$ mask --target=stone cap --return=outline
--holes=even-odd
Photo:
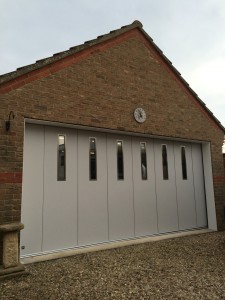
[[[5,224],[0,225],[0,232],[6,232],[19,231],[23,229],[24,228],[24,224],[23,224],[19,222],[15,223]]]

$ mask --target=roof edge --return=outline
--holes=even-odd
[[[186,88],[191,95],[192,95],[205,111],[209,116],[220,128],[224,133],[225,135],[225,128],[222,124],[215,116],[202,100],[200,98],[197,94],[190,86],[187,81],[183,78],[181,74],[174,66],[171,61],[167,58],[163,52],[154,42],[152,38],[148,35],[144,29],[140,28],[141,31],[146,38],[152,45],[156,51],[160,56],[163,60],[168,66],[175,74],[176,76],[180,81]]]
[[[113,30],[106,34],[98,36],[96,39],[89,40],[84,42],[85,43],[75,46],[71,47],[67,50],[53,54],[52,56],[38,60],[35,63],[31,64],[21,67],[17,68],[17,70],[4,74],[0,75],[0,85],[16,78],[20,76],[43,67],[43,66],[47,66],[47,65],[60,60],[70,55],[74,54],[90,47],[98,44],[101,43],[128,31],[135,28],[139,28],[142,29],[143,27],[142,23],[140,21],[136,20],[129,25],[123,26],[119,29]]]
[[[205,104],[198,96],[181,75],[179,71],[175,68],[170,60],[166,57],[161,49],[155,44],[153,40],[145,31],[141,22],[136,20],[129,25],[123,26],[119,29],[113,30],[106,34],[99,36],[95,39],[87,41],[83,44],[76,46],[72,47],[68,50],[53,54],[53,56],[38,60],[35,63],[28,65],[19,68],[15,71],[1,75],[0,76],[0,86],[8,83],[8,82],[16,80],[19,77],[27,74],[33,71],[38,70],[69,56],[87,49],[91,47],[107,41],[131,30],[136,28],[140,30],[140,31],[146,39],[152,46],[171,71],[173,72],[176,77],[202,108],[204,111],[211,119],[223,132],[225,135],[225,128],[221,123],[214,115],[206,106]]]

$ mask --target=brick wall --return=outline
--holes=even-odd
[[[23,76],[13,81],[13,83],[0,86],[0,101],[1,105],[0,114],[1,121],[0,134],[0,224],[16,221],[20,221],[22,178],[24,128],[24,118],[29,118],[90,126],[172,137],[211,141],[212,160],[216,202],[216,207],[219,229],[225,229],[223,213],[225,189],[224,178],[223,157],[221,151],[224,135],[222,131],[208,115],[166,65],[147,42],[137,29],[128,34],[108,42],[98,49],[88,49],[83,56],[76,60],[67,60],[65,64],[54,64],[45,67],[44,71],[31,72],[30,78]],[[134,109],[139,106],[143,107],[148,115],[145,123],[139,124],[134,121],[133,114]],[[5,129],[5,120],[12,109],[15,114],[15,118],[11,123],[11,131],[7,133]]]

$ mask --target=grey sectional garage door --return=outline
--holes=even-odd
[[[135,137],[90,131],[86,131],[64,128],[27,124],[25,131],[22,209],[22,222],[26,225],[21,234],[21,256],[29,255],[111,241],[195,228],[206,227],[207,223],[201,145],[196,143],[187,143],[141,137]]]

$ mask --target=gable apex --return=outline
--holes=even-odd
[[[88,57],[84,54],[88,52],[91,56],[98,48],[103,49],[103,44],[113,44],[113,39],[118,41],[115,43],[120,43],[123,37],[131,36],[131,32],[139,33],[146,46],[151,48],[159,59],[161,64],[165,66],[175,79],[191,97],[195,103],[215,125],[225,132],[225,129],[220,122],[206,106],[204,102],[199,98],[197,94],[193,91],[177,69],[173,66],[171,61],[164,55],[162,50],[155,44],[153,40],[145,31],[141,22],[137,20],[128,25],[123,26],[119,29],[113,30],[106,34],[98,36],[96,39],[88,40],[83,44],[72,47],[68,50],[53,54],[53,56],[38,60],[33,64],[18,68],[17,70],[0,76],[0,93],[6,93],[11,90],[16,89],[24,85],[40,78],[45,77],[61,69],[65,68],[79,60],[79,57],[83,58]]]

